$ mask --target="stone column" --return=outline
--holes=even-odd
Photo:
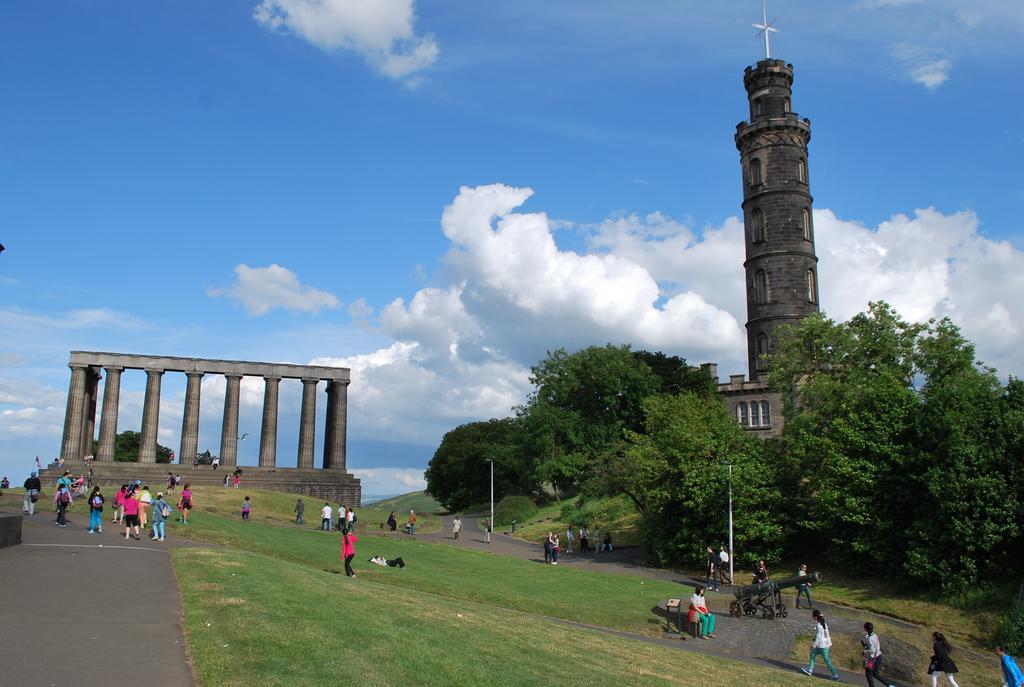
[[[156,462],[156,458],[159,418],[160,393],[163,370],[146,369],[147,379],[145,395],[138,462],[142,464],[152,464]]]
[[[187,373],[187,383],[178,461],[181,464],[191,464],[198,452],[198,439],[199,425],[202,372]]]
[[[220,451],[221,466],[235,466],[237,462],[237,455],[239,408],[239,398],[241,375],[226,375],[226,387],[222,433]]]
[[[276,450],[278,419],[278,405],[280,377],[264,377],[265,387],[259,459],[259,466],[266,468],[276,468]]]
[[[95,368],[89,367],[86,373],[85,391],[83,411],[82,434],[79,452],[84,456],[92,453],[92,448],[95,437],[95,423],[100,375]]]
[[[325,391],[327,395],[327,405],[325,418],[324,441],[322,463],[322,469],[330,469],[333,452],[334,438],[334,424],[332,421],[334,414],[335,400],[335,396],[332,390],[334,382],[328,379]]]
[[[121,376],[124,368],[114,367],[105,367],[106,379],[104,385],[104,397],[101,415],[99,445],[97,451],[96,460],[103,462],[113,462],[115,458],[115,445],[117,430],[119,407],[119,396]]]
[[[314,469],[315,440],[316,390],[319,379],[302,379],[303,390],[300,420],[300,426],[297,465],[297,469]]]
[[[348,381],[331,381],[328,386],[328,404],[327,431],[330,443],[329,448],[329,458],[325,454],[325,466],[331,469],[346,470],[347,414],[347,391]],[[329,447],[325,446],[325,451]]]
[[[68,395],[65,422],[61,450],[61,457],[68,461],[80,460],[84,454],[80,452],[82,418],[84,413],[86,377],[87,365],[68,364],[71,369],[71,378]]]

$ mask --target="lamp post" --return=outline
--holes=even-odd
[[[491,530],[494,526],[494,490],[493,459],[485,459],[490,465],[490,518],[485,529],[485,541],[490,544],[491,538]]]
[[[733,514],[732,493],[731,489],[732,483],[732,466],[731,462],[727,461],[725,463],[728,469],[728,516],[729,538],[729,559],[730,575],[729,577],[731,585],[733,583],[734,565],[733,538]]]

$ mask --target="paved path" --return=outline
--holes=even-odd
[[[655,643],[798,672],[801,665],[791,660],[795,639],[799,636],[813,634],[814,623],[808,610],[798,610],[793,607],[794,593],[785,593],[785,601],[791,609],[787,617],[769,620],[758,617],[731,617],[726,610],[733,595],[727,587],[721,593],[707,592],[709,606],[716,616],[716,639],[704,641],[699,639],[655,638],[600,628],[591,629],[641,641]],[[678,596],[688,600],[692,587],[703,582],[683,573],[648,567],[638,562],[636,548],[589,554],[562,554],[558,564],[581,569],[644,577],[678,583],[681,587]],[[420,535],[416,538],[512,556],[544,564],[542,547],[502,533],[492,533],[492,542],[487,544],[477,523],[479,516],[465,514],[459,540],[455,540],[451,532],[452,515],[442,518],[442,532]],[[831,631],[859,635],[864,621],[877,615],[872,613],[825,604],[815,604],[826,614]],[[842,672],[842,682],[862,684],[864,679],[860,673]],[[886,622],[914,627],[908,623],[885,617]],[[827,676],[827,671],[819,660],[817,671],[821,676]],[[572,626],[576,623],[554,619]]]
[[[186,660],[179,593],[166,548],[195,545],[187,540],[154,545],[144,534],[142,541],[125,541],[122,530],[105,521],[103,534],[87,534],[86,518],[80,511],[71,514],[71,524],[64,529],[53,524],[53,514],[45,511],[24,519],[23,545],[0,549],[0,683],[25,687],[108,687],[112,684],[141,682],[168,687],[186,687],[195,684]]]

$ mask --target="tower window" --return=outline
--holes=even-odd
[[[749,172],[750,184],[753,186],[763,183],[763,174],[762,163],[760,159],[756,158],[750,161]]]
[[[764,103],[763,99],[759,98],[752,101],[752,116],[756,117],[762,115],[764,112]]]
[[[802,212],[802,222],[803,238],[808,241],[813,241],[813,233],[811,221],[811,214],[809,208],[804,208]]]
[[[741,401],[736,407],[737,418],[741,426],[745,427],[749,426],[749,412],[747,403]]]
[[[807,300],[812,303],[817,303],[816,275],[813,269],[807,271],[806,276],[807,296]]]
[[[784,111],[788,114],[791,110],[791,105],[790,98],[785,98],[784,103]]]
[[[752,239],[754,243],[764,241],[765,237],[765,225],[764,214],[759,208],[755,208],[752,213],[751,219],[752,227]]]
[[[758,270],[755,275],[755,285],[754,289],[755,293],[755,303],[768,303],[768,285],[766,273],[762,270]]]
[[[757,347],[756,347],[758,358],[762,358],[768,355],[769,349],[769,342],[767,334],[763,333],[760,333],[757,338]]]
[[[798,161],[797,174],[798,180],[803,183],[807,183],[806,161],[802,159]]]

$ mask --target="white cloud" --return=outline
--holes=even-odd
[[[415,13],[413,0],[264,0],[254,8],[253,18],[270,31],[290,31],[322,50],[329,52],[344,50],[358,53],[372,66],[391,78],[406,79],[432,65],[439,55],[439,48],[432,36],[417,36],[414,29]]]
[[[391,495],[425,490],[426,486],[423,468],[376,468],[372,469],[355,469],[351,471],[355,476],[361,480],[361,486],[364,497],[368,495]]]
[[[315,314],[323,308],[337,308],[341,304],[334,295],[300,283],[295,273],[276,264],[260,268],[253,268],[241,263],[235,268],[236,280],[232,286],[225,288],[212,288],[207,290],[207,294],[211,297],[225,296],[242,304],[249,315],[261,316],[276,308],[280,308],[295,312],[311,312]]]
[[[908,44],[900,44],[893,49],[892,55],[900,70],[906,78],[931,90],[935,89],[947,81],[953,66],[952,60],[947,57],[937,53],[934,49]]]
[[[961,328],[965,336],[976,343],[979,358],[997,367],[1003,375],[1024,373],[1024,360],[1017,345],[1024,326],[1024,253],[1006,241],[992,241],[979,232],[979,219],[973,212],[963,211],[946,215],[932,208],[916,210],[913,217],[896,215],[872,229],[854,222],[840,220],[829,210],[814,211],[823,307],[835,319],[845,319],[864,309],[869,301],[883,299],[891,303],[905,318],[921,322],[933,317],[950,316]]]

